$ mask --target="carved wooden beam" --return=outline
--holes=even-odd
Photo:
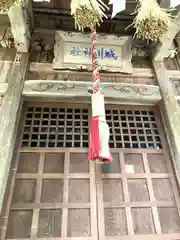
[[[54,73],[58,72],[60,73],[62,72],[67,73],[70,71],[57,70],[53,70],[53,67],[51,63],[47,63],[31,62],[29,67],[29,71],[33,72],[46,73]],[[149,68],[133,68],[132,74],[124,74],[124,78],[125,76],[138,77],[155,77],[155,73],[154,73],[153,69]],[[169,78],[180,79],[180,70],[166,70],[167,74],[168,74]],[[114,75],[118,76],[122,76],[122,74],[120,73],[113,74],[111,73],[106,73],[106,76],[110,76]],[[87,73],[83,73],[82,71],[82,74],[89,74]],[[88,73],[92,75],[92,72]]]
[[[91,94],[89,90],[93,87],[91,82],[66,81],[52,80],[30,80],[25,82],[23,90],[23,96],[43,97],[45,98],[47,97],[51,98],[56,97],[56,99],[64,99],[64,97],[68,98],[77,97],[77,98],[82,97],[86,98],[86,97],[90,99]],[[118,102],[122,102],[126,101],[130,104],[143,104],[154,105],[161,100],[161,98],[158,86],[139,84],[115,83],[106,83],[102,83],[106,100],[107,101],[110,99],[116,100]]]
[[[155,48],[154,52],[153,53],[153,58],[155,61],[159,61],[170,56],[173,56],[175,52],[174,52],[175,50],[173,46],[173,41],[175,37],[180,30],[180,6],[179,4],[176,8],[176,13],[174,21],[171,24],[167,32],[161,37],[160,41]]]

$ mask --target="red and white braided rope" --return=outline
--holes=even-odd
[[[96,45],[97,47],[97,41],[96,37],[97,39],[96,32],[96,27],[92,27],[91,29],[92,33],[91,32],[92,36],[92,62],[93,78],[93,94],[95,94],[99,92],[100,92],[100,84],[99,69],[98,65],[97,50]]]

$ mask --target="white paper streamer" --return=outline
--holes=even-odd
[[[98,93],[96,94],[92,94],[92,98],[91,96],[92,102],[92,115],[93,117],[97,116],[106,118],[105,117],[105,108],[104,99],[104,95]]]
[[[113,9],[111,18],[115,17],[117,14],[118,13],[124,10],[125,10],[126,6],[126,0],[110,0],[109,4],[112,4],[113,6],[112,5]]]
[[[170,6],[173,8],[180,4],[180,0],[170,0]]]
[[[99,120],[99,136],[101,140],[101,149],[100,156],[103,158],[107,158],[107,160],[110,156],[109,143],[110,134],[109,127],[106,122],[105,119],[100,117]]]

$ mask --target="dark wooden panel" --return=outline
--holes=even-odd
[[[69,202],[76,203],[90,202],[90,187],[89,180],[87,179],[70,179],[69,182]]]
[[[59,179],[44,179],[42,183],[42,194],[41,201],[44,202],[54,202],[59,203],[57,202],[62,202],[63,198],[63,180]]]
[[[147,156],[148,160],[149,168],[152,174],[153,173],[167,173],[167,168],[165,158],[166,157],[162,154],[148,154]]]
[[[54,237],[59,237],[61,236],[61,232],[62,216],[62,211],[59,209],[55,210],[40,210],[39,218],[39,222],[38,231],[37,237],[44,238],[49,237],[47,238]]]
[[[90,232],[91,227],[90,220],[90,213],[89,209],[69,209],[68,214],[68,237],[78,237],[91,236],[91,230]]]
[[[14,192],[13,196],[12,203],[33,203],[35,199],[36,184],[36,180],[34,179],[17,179],[15,182]]]
[[[166,234],[169,233],[179,233],[180,231],[180,218],[178,212],[176,208],[171,208],[166,207],[162,208],[158,208],[158,211],[161,225],[162,231],[162,232]]]
[[[134,233],[138,235],[139,234],[155,234],[155,228],[154,224],[153,219],[151,208],[132,208],[132,216],[134,229]]]
[[[12,238],[10,239],[18,238],[29,238],[30,236],[31,227],[32,217],[32,211],[10,211],[10,213],[8,223],[7,234],[7,238]]]
[[[130,201],[134,202],[139,201],[146,202],[144,201],[149,201],[149,196],[147,184],[146,179],[128,179],[128,185]]]
[[[44,170],[43,172],[46,173],[63,173],[64,171],[64,153],[47,153],[45,157]]]
[[[127,235],[127,226],[126,222],[125,209],[123,208],[118,208],[120,209],[115,208],[113,209],[109,208],[105,208],[104,212],[105,218],[105,235],[108,236],[118,236]]]
[[[122,181],[121,179],[103,179],[102,183],[103,185],[103,198],[104,202],[111,202],[115,204],[116,203],[123,202],[124,200],[123,192]]]
[[[18,164],[18,168],[17,172],[20,173],[37,173],[38,171],[39,157],[39,153],[21,153],[19,159]]]
[[[87,154],[85,153],[71,153],[70,156],[70,173],[88,173],[89,171],[89,165],[87,159]]]

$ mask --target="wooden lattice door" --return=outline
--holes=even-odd
[[[127,240],[142,240],[146,239],[165,240],[180,240],[179,198],[178,191],[171,165],[159,118],[154,108],[134,108],[111,106],[107,107],[106,114],[111,133],[110,140],[110,145],[114,163],[102,165],[95,165],[87,161],[90,108],[82,105],[42,104],[33,104],[25,106],[23,128],[20,143],[19,157],[13,161],[11,172],[13,172],[11,181],[9,195],[5,204],[2,219],[0,239],[33,240],[43,239],[56,240],[82,240],[114,240],[118,239]]]
[[[15,181],[12,180],[12,196],[9,195],[10,208],[5,211],[4,221],[0,239],[25,239],[47,239],[51,240],[60,239],[71,239],[94,240],[98,239],[97,224],[95,173],[94,165],[87,162],[87,151],[89,122],[88,109],[81,107],[58,107],[51,107],[47,104],[40,106],[27,106],[25,113],[25,118],[21,142],[20,155],[15,166],[17,166],[17,172],[15,175]],[[8,215],[8,222],[6,217]]]
[[[180,240],[179,196],[169,158],[168,154],[165,148],[166,144],[162,132],[161,125],[158,119],[158,113],[153,109],[140,109],[136,110],[125,108],[112,107],[106,110],[106,114],[108,122],[111,128],[111,135],[110,144],[112,148],[113,158],[113,163],[101,166],[97,166],[96,178],[98,209],[98,221],[99,239],[116,240],[114,239],[129,240],[149,240],[154,239],[158,240],[163,239],[176,240]],[[119,147],[123,148],[120,151]]]

